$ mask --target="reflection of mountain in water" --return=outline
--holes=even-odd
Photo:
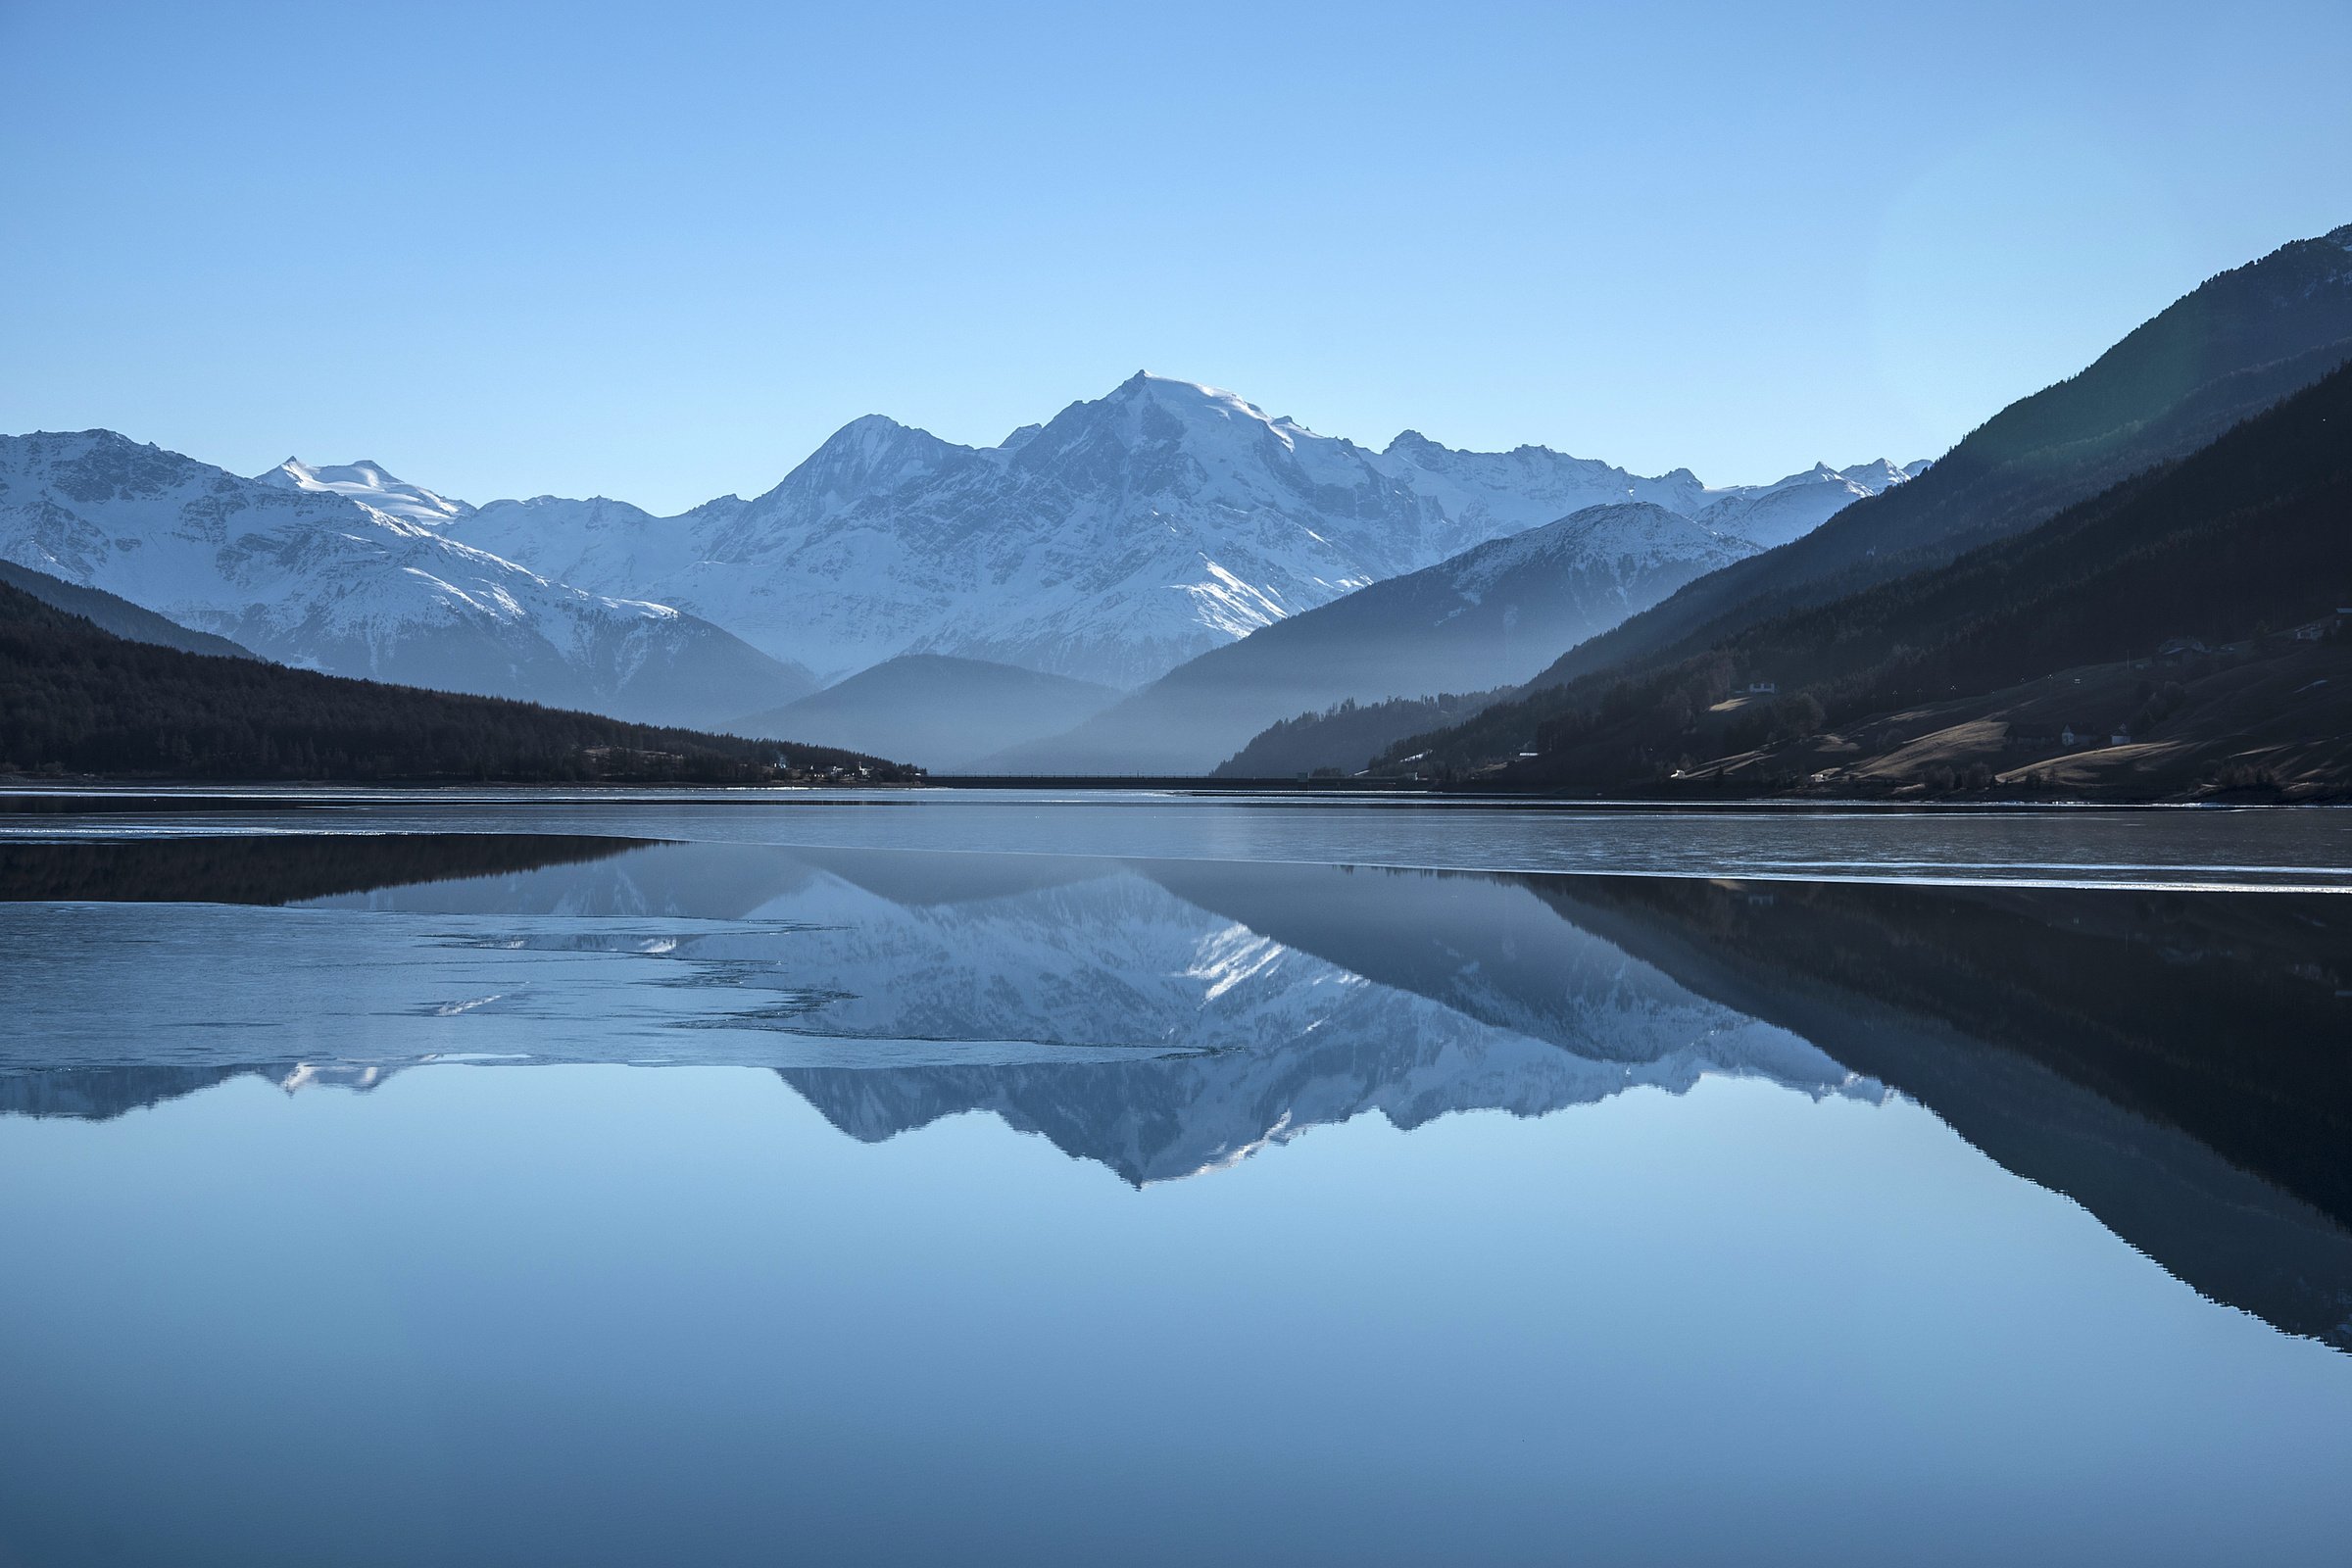
[[[1811,1094],[1910,1094],[2007,1168],[2065,1194],[2187,1283],[2285,1328],[2352,1347],[2352,1008],[2345,901],[2325,896],[2068,892],[1354,871],[1335,867],[566,841],[514,847],[489,838],[452,849],[483,874],[358,891],[349,843],[220,867],[223,889],[312,889],[304,916],[460,923],[471,962],[565,954],[571,991],[621,964],[612,994],[668,1021],[668,1059],[770,1064],[838,1128],[869,1142],[977,1108],[1140,1184],[1214,1169],[1306,1129],[1375,1110],[1405,1129],[1456,1109],[1540,1114],[1643,1085],[1679,1092],[1707,1072],[1755,1075]],[[21,1042],[0,1081],[0,1112],[97,1117],[254,1072],[291,1088],[336,1076],[368,1083],[405,1062],[466,1050],[470,1015],[439,1021],[413,1055],[301,1062],[228,1031],[215,1060],[178,1039],[172,1055],[65,1068]],[[535,1059],[646,1059],[578,1009],[542,1034]],[[207,870],[193,859],[159,884],[200,898]],[[160,999],[181,991],[169,973],[144,976]],[[721,999],[689,1018],[686,996]]]
[[[404,950],[368,940],[405,976],[461,950],[474,990],[498,989],[480,965],[553,954],[599,960],[555,971],[563,990],[612,970],[649,976],[615,995],[657,998],[681,1023],[663,1059],[788,1063],[787,1076],[844,1128],[872,1139],[983,1103],[1139,1182],[1197,1171],[1306,1127],[1375,1109],[1409,1127],[1449,1109],[1503,1108],[1531,1115],[1644,1084],[1680,1091],[1707,1072],[1759,1074],[1809,1093],[1849,1092],[1849,1073],[1801,1042],[1701,999],[1554,916],[1527,890],[1502,880],[1304,866],[1139,865],[1074,858],[960,856],[664,844],[567,863],[324,897],[309,909],[441,921],[431,945]],[[144,1018],[158,1060],[149,1076],[84,1075],[133,1102],[185,1092],[255,1059],[258,1026],[223,1032],[221,1044]],[[470,1022],[465,1018],[392,1018],[365,1042],[377,1068],[468,1050]],[[533,1035],[537,1059],[647,1059],[641,1042],[578,1028],[576,1014]],[[213,991],[152,978],[153,1009],[216,995],[225,976],[191,943]],[[272,841],[217,841],[216,854],[278,858]],[[24,1110],[59,1104],[55,1084],[15,1095]],[[251,887],[253,868],[228,866],[226,885]],[[1325,935],[1325,952],[1303,951],[1298,933]],[[687,995],[723,1009],[687,1016]],[[252,990],[229,972],[234,1002]],[[105,1091],[75,1091],[95,1110]],[[209,1049],[232,1060],[188,1062]]]
[[[1065,981],[1037,986],[1034,961],[1015,966],[1033,1024],[1065,1039],[1152,1039],[1205,1049],[1145,1061],[785,1068],[782,1075],[842,1130],[871,1142],[958,1111],[985,1109],[1141,1184],[1218,1167],[1261,1145],[1372,1110],[1408,1129],[1450,1110],[1494,1108],[1534,1116],[1642,1085],[1682,1091],[1707,1072],[1758,1075],[1809,1093],[1876,1092],[1800,1040],[1697,998],[1663,974],[1557,917],[1527,890],[1502,879],[1291,865],[1140,861],[1131,871],[1058,892],[1057,928],[1137,947]],[[1025,895],[954,905],[961,945],[1035,959],[1027,928],[1039,912]]]
[[[1704,1071],[1757,1072],[1815,1093],[1845,1087],[1844,1070],[1785,1035],[1758,1030],[1559,919],[1529,892],[1504,880],[1291,865],[1270,867],[1007,856],[927,856],[889,852],[683,844],[627,855],[590,868],[425,890],[392,890],[342,903],[382,910],[525,914],[552,910],[582,919],[655,918],[710,922],[676,936],[664,957],[724,972],[736,983],[812,998],[771,1027],[814,1040],[933,1041],[951,1048],[922,1068],[876,1069],[846,1050],[827,1058],[866,1080],[851,1098],[882,1096],[885,1071],[907,1075],[906,1120],[894,1125],[870,1108],[842,1120],[875,1137],[987,1097],[976,1085],[1049,1051],[1076,1071],[1134,1072],[1145,1058],[1183,1057],[1194,1077],[1259,1070],[1209,1058],[1314,1049],[1324,1073],[1351,1051],[1364,1059],[1342,1075],[1371,1086],[1353,1113],[1405,1087],[1427,1102],[1433,1072],[1494,1078],[1484,1057],[1500,1052],[1593,1084],[1685,1087]],[[1355,942],[1313,953],[1267,933],[1270,910],[1353,910]],[[1534,1087],[1454,1093],[1461,1106],[1548,1108],[1563,1102]],[[921,1075],[935,1071],[979,1075],[944,1101]],[[1284,1111],[1279,1105],[1237,1142],[1258,1143]],[[828,1082],[829,1066],[790,1069],[794,1082]],[[1181,1168],[1215,1162],[1236,1144],[1191,1137],[1216,1153]],[[517,941],[581,941],[559,932]]]
[[[381,1084],[396,1069],[377,1064],[278,1062],[211,1066],[132,1065],[107,1067],[57,1067],[0,1071],[0,1115],[104,1120],[188,1095],[235,1078],[258,1077],[289,1093],[306,1088],[329,1086],[364,1092]]]

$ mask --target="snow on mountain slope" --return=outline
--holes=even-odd
[[[1924,460],[1901,468],[1884,459],[1843,469],[1832,469],[1826,464],[1768,485],[1740,488],[1721,494],[1691,514],[1709,528],[1746,538],[1763,549],[1774,548],[1802,536],[1853,502],[1904,482],[1930,466]]]
[[[1141,372],[1102,399],[1079,403],[992,448],[964,448],[876,416],[851,422],[774,489],[747,503],[730,497],[669,519],[608,502],[493,503],[453,525],[457,537],[598,591],[647,595],[715,620],[772,654],[837,676],[905,652],[948,653],[1136,687],[1195,656],[1359,588],[1591,505],[1638,498],[1691,511],[1711,495],[1684,469],[1655,480],[1532,446],[1499,455],[1453,452],[1408,433],[1380,454],[1273,416],[1228,392]]]
[[[1480,544],[1436,565],[1379,582],[1200,657],[1062,736],[1008,750],[976,765],[980,772],[1197,774],[1218,765],[1271,723],[1342,702],[1480,691],[1523,680],[1575,643],[1659,601],[1697,576],[1757,552],[1754,545],[1654,503],[1624,502],[1588,508],[1544,526]]]
[[[1577,459],[1532,445],[1501,453],[1452,451],[1409,429],[1396,436],[1379,457],[1378,466],[1439,502],[1451,516],[1469,521],[1488,537],[1532,528],[1589,507],[1630,501],[1652,503],[1683,514],[1694,514],[1718,493],[1709,490],[1686,467],[1650,479],[1593,460]]]
[[[257,476],[259,482],[311,492],[340,495],[404,522],[437,527],[470,514],[473,508],[396,478],[368,459],[347,466],[313,466],[291,457],[278,466]]]
[[[813,682],[714,626],[662,605],[591,594],[550,580],[335,488],[359,484],[413,513],[430,493],[402,485],[370,465],[254,480],[106,431],[0,437],[0,558],[120,596],[180,623],[230,638],[270,659],[336,673],[582,708],[636,719],[702,724],[805,693]]]

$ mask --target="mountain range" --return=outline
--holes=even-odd
[[[831,680],[909,651],[989,660],[1133,689],[1198,655],[1355,589],[1604,500],[1646,499],[1693,511],[1711,496],[1687,469],[1652,478],[1534,447],[1501,454],[1457,453],[1408,432],[1380,454],[1313,431],[1213,388],[1140,372],[1102,398],[1078,403],[991,448],[962,447],[875,415],[850,422],[773,489],[750,501],[725,496],[668,519],[610,501],[546,499],[487,505],[453,524],[453,536],[598,593],[637,592],[720,622],[775,657],[802,662]]]
[[[656,603],[593,594],[544,578],[405,515],[285,472],[279,479],[250,479],[105,430],[0,437],[0,557],[78,586],[94,587],[283,664],[448,691],[516,698],[633,719],[701,725],[806,693],[815,682],[709,622]]]
[[[895,669],[890,685],[907,705],[878,708],[866,729],[905,755],[952,756],[916,723],[891,730],[894,713],[946,710],[970,694],[978,663],[1000,665],[983,750],[999,750],[1075,723],[1069,691],[1004,672],[1016,669],[1123,690],[1374,583],[1415,572],[1595,506],[1642,505],[1709,522],[1687,532],[1689,560],[1709,565],[1808,528],[1842,506],[1909,475],[1884,462],[1838,471],[1820,466],[1772,485],[1710,490],[1686,468],[1651,477],[1532,445],[1501,454],[1455,451],[1408,430],[1378,452],[1317,433],[1214,388],[1145,373],[987,448],[962,447],[875,415],[853,420],[770,490],[748,501],[729,494],[668,518],[607,498],[465,502],[398,477],[378,462],[317,466],[294,458],[251,479],[105,431],[23,436],[0,442],[0,558],[132,601],[180,624],[296,666],[700,726],[773,715],[820,688],[911,654],[964,662]],[[1651,599],[1655,570],[1615,560],[1565,564],[1585,600],[1561,624],[1588,631]],[[1283,709],[1259,704],[1194,760],[1203,768]],[[1386,674],[1362,695],[1389,695]]]
[[[0,560],[95,590],[281,664],[676,724],[779,730],[809,723],[884,754],[995,772],[1197,774],[1257,755],[1346,771],[1426,753],[1456,772],[1514,762],[1615,691],[1653,681],[1762,624],[1998,547],[2152,466],[2177,462],[2352,357],[2352,225],[2214,277],[2133,332],[2082,372],[2004,410],[1935,464],[1817,466],[1770,485],[1709,489],[1685,467],[1650,476],[1531,445],[1500,454],[1455,451],[1408,430],[1377,451],[1270,415],[1231,393],[1146,372],[988,447],[964,447],[875,415],[853,420],[763,495],[722,496],[669,518],[607,498],[463,502],[365,462],[321,466],[294,459],[251,479],[104,430],[0,438]]]

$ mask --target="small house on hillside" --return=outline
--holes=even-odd
[[[1750,682],[1746,689],[1749,696],[1777,695],[1778,690],[1777,682],[1768,680]]]

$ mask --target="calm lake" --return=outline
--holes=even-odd
[[[1333,800],[1011,794],[548,796],[478,792],[16,797],[0,811],[0,1564],[1025,1563],[2342,1564],[2352,1521],[2352,810],[1653,811]]]

